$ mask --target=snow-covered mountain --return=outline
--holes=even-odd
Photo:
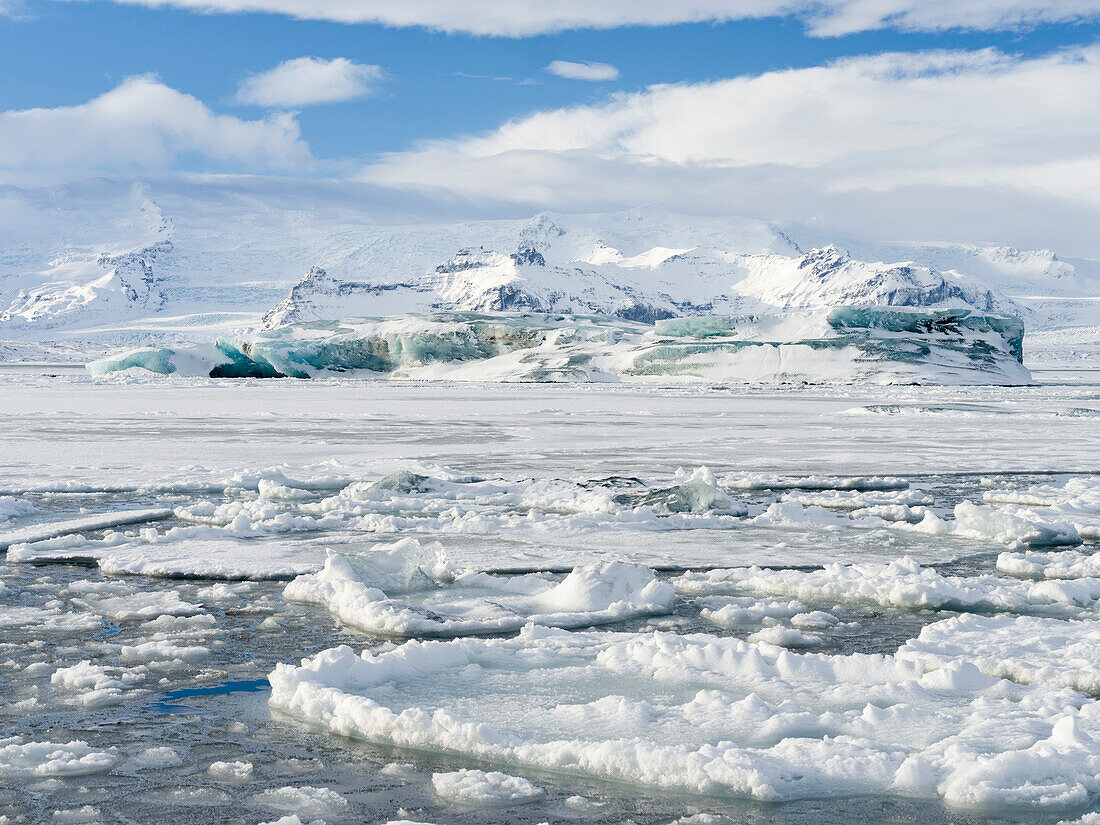
[[[600,315],[646,324],[674,317],[814,312],[844,305],[949,308],[1020,316],[1029,331],[1024,351],[1043,360],[1093,358],[1100,338],[1100,263],[1060,259],[1054,252],[959,244],[871,244],[807,229],[742,218],[699,218],[652,207],[605,215],[543,214],[527,219],[418,223],[367,209],[349,193],[257,190],[208,182],[139,185],[94,181],[53,190],[0,190],[0,341],[87,342],[116,346],[211,341],[217,336],[318,320],[450,312]]]

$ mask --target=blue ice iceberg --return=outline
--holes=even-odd
[[[311,377],[349,372],[398,378],[495,381],[778,382],[849,382],[959,384],[1020,384],[1032,381],[1023,361],[1023,323],[1015,317],[957,309],[843,306],[824,310],[755,315],[678,317],[645,324],[604,316],[454,312],[310,322],[218,340],[213,344],[174,350],[166,348],[135,350],[88,364],[90,374],[101,375],[137,367],[157,373],[228,378]]]

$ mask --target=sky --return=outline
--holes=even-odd
[[[794,221],[870,238],[967,240],[1053,246],[1070,254],[1100,256],[1095,230],[1100,213],[1100,0],[628,0],[490,1],[474,0],[0,0],[0,184],[32,188],[103,175],[124,178],[209,175],[347,182],[468,204],[472,213],[615,210],[655,202],[680,211]]]

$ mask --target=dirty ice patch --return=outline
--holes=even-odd
[[[972,662],[954,662],[927,673],[924,663],[883,655],[796,653],[771,645],[700,634],[573,632],[529,626],[514,638],[408,642],[383,652],[358,655],[347,645],[321,652],[296,666],[281,664],[270,674],[272,707],[340,736],[479,760],[505,770],[511,767],[550,771],[673,791],[769,800],[893,794],[942,799],[951,805],[980,808],[996,804],[1046,809],[1083,805],[1100,794],[1100,704],[1081,693],[1051,684],[1020,685],[983,674]]]
[[[454,772],[435,773],[432,778],[432,785],[436,795],[442,800],[458,805],[474,807],[485,807],[504,806],[532,802],[545,796],[545,790],[524,779],[497,771],[488,772],[475,769],[462,769]]]
[[[919,662],[926,667],[944,667],[957,660],[970,662],[989,675],[1024,683],[1047,682],[1094,694],[1100,694],[1100,621],[1066,621],[1048,618],[968,615],[945,620],[926,626],[919,636],[900,648],[897,655],[900,659]]]
[[[103,572],[113,575],[139,575],[155,577],[191,577],[232,580],[286,579],[320,568],[323,558],[323,548],[305,543],[267,539],[243,539],[227,534],[211,535],[212,531],[202,528],[174,528],[164,533],[149,529],[140,531],[139,536],[126,536],[121,533],[110,533],[101,539],[88,539],[81,535],[70,535],[33,543],[18,544],[9,549],[8,561],[28,563],[94,561]]]
[[[1029,582],[989,575],[970,576],[945,576],[931,568],[924,568],[912,557],[904,557],[889,563],[829,564],[818,570],[766,569],[754,567],[720,569],[704,572],[688,572],[672,580],[677,592],[685,596],[750,596],[788,599],[821,605],[858,604],[907,609],[933,608],[966,611],[996,611],[1074,616],[1091,613],[1100,597],[1100,578],[1060,581]]]
[[[514,631],[529,623],[560,627],[581,627],[670,612],[675,595],[672,586],[658,580],[647,567],[620,562],[577,567],[560,582],[546,575],[498,576],[482,573],[465,573],[450,581],[440,580],[441,568],[431,544],[427,549],[414,540],[404,540],[388,550],[381,550],[364,557],[350,558],[330,553],[321,572],[298,577],[283,590],[286,601],[324,606],[344,624],[366,632],[389,636],[451,636]],[[379,576],[369,557],[378,555],[394,566],[403,565],[401,572]],[[391,596],[378,585],[382,584],[401,597]],[[418,574],[423,582],[417,588],[415,579]]]

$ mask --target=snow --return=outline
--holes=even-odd
[[[475,769],[462,769],[454,772],[435,773],[432,778],[433,789],[440,799],[454,804],[481,807],[508,805],[533,801],[544,796],[546,791],[523,778],[496,771],[487,772]]]

